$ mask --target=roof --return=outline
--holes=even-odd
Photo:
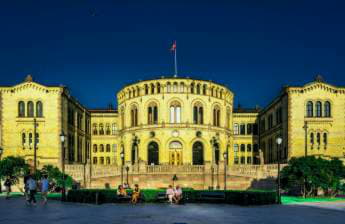
[[[129,82],[122,88],[124,88],[128,86],[133,85],[140,82],[153,81],[168,79],[185,80],[202,81],[208,82],[221,86],[230,90],[231,90],[230,87],[225,84],[221,84],[216,82],[212,80],[208,80],[199,78],[195,78],[187,76],[183,77],[183,76],[167,75],[163,75],[156,78],[140,80],[136,81]]]
[[[118,110],[116,109],[89,109],[89,112],[92,113],[118,113]]]
[[[234,108],[233,111],[233,113],[258,113],[262,110],[259,108]]]

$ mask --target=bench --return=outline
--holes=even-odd
[[[215,192],[209,191],[211,192],[204,191],[206,192],[201,192],[198,198],[199,201],[208,202],[215,202],[213,203],[225,202],[225,193],[223,192]]]
[[[131,194],[133,193],[129,192],[128,192],[126,196],[121,196],[117,195],[117,201],[120,202],[127,202],[131,201]]]
[[[163,202],[167,200],[168,199],[166,195],[166,192],[158,192],[157,196],[156,197],[156,201],[159,202]]]

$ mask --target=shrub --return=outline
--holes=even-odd
[[[276,192],[272,191],[224,191],[226,192],[220,190],[216,191],[210,191],[187,189],[183,189],[183,197],[186,202],[192,203],[201,201],[200,198],[201,193],[210,192],[220,192],[225,193],[225,199],[223,203],[231,204],[244,205],[257,205],[272,204],[276,203]],[[116,190],[106,189],[85,189],[81,190],[71,190],[68,192],[67,201],[73,202],[86,203],[96,203],[96,194],[98,194],[98,204],[109,203],[116,203],[122,201],[117,198]],[[160,192],[165,192],[165,189],[141,189],[141,195],[142,201],[147,202],[156,202],[157,196]],[[219,200],[209,200],[206,202],[210,203],[215,202],[219,203]],[[129,193],[131,190],[128,190]]]

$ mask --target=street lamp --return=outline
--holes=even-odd
[[[128,176],[129,168],[130,167],[126,166],[126,182],[129,187],[129,183]]]
[[[278,171],[277,180],[278,178],[277,191],[277,196],[278,198],[277,203],[280,204],[281,204],[280,186],[280,150],[282,142],[283,141],[281,137],[278,137],[276,140],[277,145],[278,143],[277,155]]]
[[[172,179],[173,183],[173,188],[175,184],[175,181],[179,180],[178,179],[176,174],[175,173]]]
[[[227,170],[227,164],[228,152],[224,152],[223,154],[224,160],[224,189],[225,191],[227,187],[226,182],[227,184],[227,172],[226,174]]]
[[[308,147],[307,145],[308,129],[308,122],[306,121],[305,120],[303,128],[305,129],[305,159],[307,156],[307,151]],[[304,189],[304,197],[305,199],[307,195],[306,194],[306,176],[304,179],[304,187],[303,185]]]
[[[62,192],[61,201],[65,201],[66,197],[65,184],[65,149],[64,145],[65,141],[65,135],[63,131],[62,131],[60,135],[61,147],[62,147],[61,151],[62,150],[61,156],[62,164],[62,173],[63,183]]]
[[[124,159],[124,153],[123,148],[120,154],[121,160],[121,185],[123,185],[123,173]]]
[[[37,165],[37,126],[38,126],[36,118],[35,117],[33,121],[34,123],[34,134],[33,139],[34,137],[34,172],[36,175]]]
[[[3,148],[1,146],[0,148],[0,160],[1,162],[3,152]],[[1,176],[0,179],[0,193],[2,193],[2,189]]]

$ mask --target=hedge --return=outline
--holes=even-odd
[[[205,202],[210,203],[215,202],[219,203],[219,201],[214,201],[210,200],[206,201],[201,200],[200,195],[201,193],[212,192],[219,192],[225,194],[225,199],[222,203],[241,205],[255,205],[276,204],[276,192],[272,191],[229,191],[220,191],[222,190],[214,191],[197,190],[189,189],[183,189],[183,197],[185,201],[190,203],[201,202]],[[98,194],[97,204],[108,203],[116,203],[124,200],[119,200],[116,193],[118,191],[115,189],[82,189],[80,190],[69,190],[67,197],[67,201],[71,202],[88,203],[96,203],[96,195]],[[142,189],[141,192],[141,200],[144,202],[157,202],[157,195],[160,193],[164,193],[166,189]],[[132,192],[129,189],[128,192]]]

